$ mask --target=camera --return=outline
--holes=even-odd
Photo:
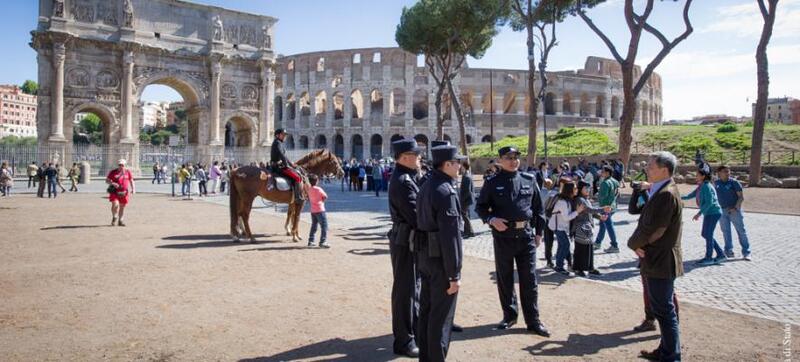
[[[631,186],[634,191],[641,191],[642,187],[642,183],[639,181],[633,181],[629,184],[631,184]]]

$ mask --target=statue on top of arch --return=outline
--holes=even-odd
[[[223,24],[220,15],[216,15],[212,20],[213,30],[214,30],[213,35],[213,40],[218,41],[222,41],[223,39]]]
[[[64,0],[54,0],[53,7],[53,16],[56,17],[64,17]]]
[[[132,28],[133,24],[134,11],[133,9],[132,0],[125,0],[124,3],[124,10],[123,8],[124,16],[124,27],[131,28]]]

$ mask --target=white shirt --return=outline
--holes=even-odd
[[[570,228],[569,222],[579,214],[577,212],[572,210],[568,201],[564,200],[558,200],[555,205],[553,209],[552,216],[548,223],[548,227],[553,231],[564,231],[568,232]]]

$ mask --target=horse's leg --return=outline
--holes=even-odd
[[[291,201],[288,205],[287,210],[287,215],[284,226],[286,233],[287,237],[292,235],[290,227],[290,225],[294,211],[294,209],[295,201]]]
[[[252,235],[251,230],[249,224],[249,217],[251,213],[252,205],[255,196],[250,197],[246,197],[245,203],[242,207],[243,213],[242,211],[241,219],[244,229],[244,236],[252,242],[256,242]]]
[[[303,203],[296,203],[295,206],[295,212],[293,215],[293,240],[296,242],[303,240],[303,239],[299,234],[299,222],[300,216],[302,209]]]

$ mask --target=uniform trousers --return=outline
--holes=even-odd
[[[510,237],[502,236],[493,231],[495,264],[497,277],[497,287],[503,314],[503,321],[516,321],[518,314],[518,309],[514,283],[514,266],[516,262],[519,280],[522,309],[525,321],[528,326],[538,325],[539,321],[538,298],[538,279],[535,268],[536,248],[531,230],[525,230],[517,237]]]
[[[419,255],[420,266],[419,270],[421,275],[422,281],[420,296],[420,312],[417,338],[420,355],[420,361],[445,361],[448,352],[458,293],[449,296],[446,291],[449,287],[449,281],[446,275],[441,257],[427,257],[427,248],[423,247]]]
[[[393,280],[391,300],[392,312],[392,329],[394,337],[393,351],[401,351],[414,342],[415,332],[419,310],[419,300],[420,280],[415,265],[415,253],[411,252],[408,245],[401,245],[390,241],[390,252],[393,274]]]

